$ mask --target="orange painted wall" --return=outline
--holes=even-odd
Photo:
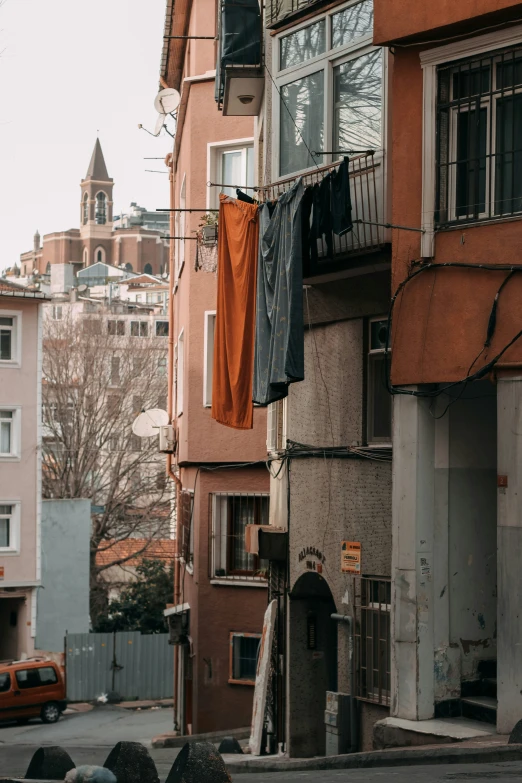
[[[399,385],[456,381],[466,376],[471,364],[483,347],[490,313],[495,295],[506,273],[455,269],[426,271],[406,286],[395,306],[392,343],[392,382]],[[418,48],[395,48],[392,88],[391,146],[392,164],[392,223],[417,227],[421,226],[422,194],[422,108],[423,82]],[[483,224],[438,232],[435,237],[435,263],[455,261],[476,264],[522,264],[522,220],[512,220],[490,225]],[[499,303],[496,332],[490,349],[481,356],[473,370],[481,368],[521,329],[522,273],[511,280],[502,293]],[[407,275],[412,262],[420,259],[420,235],[412,232],[393,230],[392,293]],[[503,356],[502,362],[522,362],[522,339]]]
[[[482,28],[505,20],[522,19],[521,3],[513,0],[453,0],[438,0],[434,2],[427,0],[374,0],[374,43],[382,45],[405,38],[425,35],[432,31],[438,35],[440,30],[457,24],[463,30],[478,26]],[[448,30],[448,35],[453,34]]]

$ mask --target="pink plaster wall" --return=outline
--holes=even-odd
[[[205,311],[216,309],[217,277],[215,273],[195,271],[195,242],[187,240],[184,263],[174,298],[175,320],[174,341],[184,329],[184,411],[177,421],[179,438],[178,459],[180,464],[191,462],[251,461],[264,459],[266,452],[266,410],[259,408],[254,411],[254,427],[252,431],[238,431],[219,424],[211,418],[210,409],[203,406],[204,350],[204,333]],[[186,175],[186,206],[199,208],[207,205],[207,164],[209,143],[253,137],[253,117],[224,117],[218,112],[214,98],[214,80],[191,84],[179,155],[176,168],[175,196],[177,207],[184,175]],[[181,223],[183,236],[192,236],[201,218],[201,213],[187,213]],[[213,61],[208,54],[196,57],[198,67],[204,72],[213,68]],[[206,33],[198,27],[198,34]],[[208,6],[213,9],[213,3],[209,1]]]
[[[0,295],[0,310],[17,311],[22,313],[22,360],[20,369],[0,366],[0,405],[12,405],[21,406],[21,459],[15,460],[0,458],[0,503],[9,500],[21,500],[20,539],[20,552],[16,554],[0,553],[0,565],[5,568],[4,579],[0,586],[34,581],[37,577],[37,515],[39,507],[37,493],[37,474],[39,463],[37,446],[38,442],[39,415],[38,398],[41,377],[38,368],[38,304],[34,301],[28,301]]]

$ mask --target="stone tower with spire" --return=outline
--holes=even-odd
[[[41,274],[50,274],[53,264],[72,264],[75,270],[100,262],[125,269],[129,272],[159,275],[166,272],[169,263],[168,224],[159,225],[157,213],[150,213],[144,208],[137,207],[135,203],[131,204],[132,213],[113,216],[113,179],[109,176],[99,139],[97,138],[86,175],[81,182],[80,227],[46,233],[41,238],[38,232],[34,235],[32,249],[20,255],[21,275],[26,276],[31,275],[35,269]]]
[[[113,200],[113,180],[109,177],[100,142],[97,138],[85,178],[81,182],[81,196],[80,233],[82,241],[82,260],[83,266],[88,266],[99,261],[108,263],[112,263]]]

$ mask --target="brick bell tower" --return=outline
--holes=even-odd
[[[86,176],[81,182],[81,197],[80,232],[82,240],[82,263],[84,267],[97,262],[113,263],[112,257],[113,209],[113,179],[109,177],[99,139],[97,137]]]

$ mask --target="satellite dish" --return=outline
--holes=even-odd
[[[163,128],[163,127],[165,123],[165,114],[160,113],[156,122],[154,133],[155,136],[158,136]]]
[[[160,91],[156,97],[154,103],[154,105],[158,113],[165,115],[170,114],[178,108],[181,99],[180,94],[176,89],[168,88]]]
[[[139,437],[151,437],[158,434],[159,427],[167,425],[169,421],[168,413],[161,409],[155,408],[143,412],[137,416],[132,425],[132,433]]]
[[[80,284],[77,289],[79,293],[82,293],[88,290],[88,286],[85,284]]]

